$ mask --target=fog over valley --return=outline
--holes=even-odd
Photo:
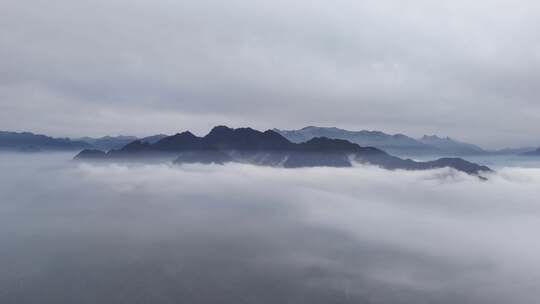
[[[72,153],[0,154],[0,303],[399,303],[533,303],[540,295],[537,286],[540,275],[540,248],[537,241],[540,210],[540,168],[502,167],[486,181],[449,169],[418,171],[391,171],[360,165],[350,168],[311,168],[289,169],[237,164],[218,165],[126,164],[110,163],[92,164],[71,161]]]

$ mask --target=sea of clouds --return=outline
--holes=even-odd
[[[67,154],[19,155],[1,154],[0,160],[0,303],[434,303],[534,303],[540,296],[540,243],[537,236],[540,226],[540,168],[502,167],[486,181],[447,169],[428,171],[389,171],[373,167],[286,169],[236,164],[224,165],[197,165],[89,164],[72,162]]]

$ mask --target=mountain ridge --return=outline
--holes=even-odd
[[[488,152],[480,147],[476,145],[468,143],[463,142],[449,137],[440,137],[436,135],[424,135],[419,141],[427,145],[432,146],[442,151],[453,153],[459,155],[468,155],[485,154]]]
[[[293,142],[301,142],[311,138],[324,136],[329,138],[344,139],[365,146],[372,146],[384,150],[393,154],[406,156],[421,155],[435,155],[456,156],[475,155],[487,153],[487,151],[475,145],[455,140],[449,137],[444,138],[434,135],[430,136],[424,135],[422,138],[416,139],[400,133],[396,134],[389,134],[379,131],[371,131],[367,130],[353,131],[332,127],[326,127],[308,126],[297,130],[286,130],[274,129],[274,130]]]
[[[77,138],[76,140],[82,141],[86,142],[96,149],[100,150],[104,150],[108,151],[112,149],[118,149],[136,140],[140,140],[145,142],[154,143],[159,140],[167,136],[163,134],[159,134],[141,138],[134,136],[124,136],[126,135],[111,136],[109,135],[101,137],[85,137]]]
[[[20,151],[24,152],[29,151],[35,152],[44,151],[66,151],[79,150],[91,147],[88,143],[82,141],[72,140],[68,138],[56,138],[45,135],[32,133],[33,132],[20,132],[0,131],[0,150],[16,151]]]
[[[323,137],[317,137],[301,143],[293,143],[280,134],[272,130],[268,130],[263,132],[249,128],[240,128],[234,129],[224,126],[215,126],[205,137],[198,137],[187,131],[166,137],[153,144],[143,142],[139,140],[130,143],[118,150],[112,150],[106,153],[95,150],[85,150],[78,154],[74,159],[116,159],[172,157],[177,164],[198,162],[207,163],[246,162],[261,165],[279,166],[292,168],[320,166],[341,167],[350,167],[355,162],[374,165],[389,169],[420,170],[448,167],[464,172],[477,175],[483,172],[491,172],[490,168],[472,163],[456,158],[447,158],[426,162],[419,162],[393,156],[380,149],[373,147],[364,147],[346,140]]]

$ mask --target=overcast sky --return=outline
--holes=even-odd
[[[63,136],[172,133],[189,129],[202,136],[215,124],[259,128],[299,128],[309,125],[334,126],[352,129],[376,129],[392,133],[447,135],[489,147],[539,145],[540,107],[540,2],[530,0],[507,1],[467,0],[440,1],[364,0],[271,0],[193,0],[171,1],[108,0],[104,1],[44,0],[0,0],[0,130],[26,130]]]

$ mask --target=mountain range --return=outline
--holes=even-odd
[[[0,150],[24,152],[56,151],[82,150],[93,146],[89,144],[89,143],[77,140],[72,140],[68,138],[55,138],[44,135],[36,134],[28,132],[10,132],[0,131]]]
[[[274,130],[293,142],[302,142],[315,137],[323,137],[347,140],[362,146],[370,146],[375,147],[396,155],[405,155],[409,156],[422,155],[437,155],[458,156],[475,155],[489,153],[476,145],[466,143],[446,137],[442,138],[434,135],[430,136],[426,135],[419,139],[415,139],[403,134],[397,134],[393,135],[384,133],[379,131],[352,131],[331,127],[322,127],[310,126],[297,130],[284,130],[274,129]]]
[[[403,134],[397,134],[393,135],[378,131],[352,131],[331,127],[320,127],[311,126],[296,130],[285,130],[273,129],[273,131],[280,134],[293,143],[303,143],[313,138],[322,137],[346,140],[364,147],[375,147],[396,156],[421,158],[450,157],[460,157],[486,155],[525,155],[532,156],[537,155],[535,147],[517,148],[510,148],[498,150],[486,150],[476,145],[450,138],[433,135],[416,139]],[[144,143],[153,144],[168,136],[162,134],[141,138],[134,136],[108,136],[95,138],[91,137],[73,138],[58,138],[26,132],[0,132],[0,150],[4,150],[24,152],[55,151],[94,149],[103,151],[118,150],[130,143],[139,140]]]
[[[387,169],[420,170],[448,167],[471,174],[477,175],[483,172],[490,172],[490,168],[472,163],[459,158],[442,158],[434,161],[420,162],[393,156],[377,148],[371,147],[364,147],[346,140],[323,137],[316,137],[300,143],[291,142],[279,133],[270,129],[263,132],[248,128],[231,129],[225,126],[216,126],[205,137],[198,137],[188,131],[171,136],[165,137],[154,143],[150,143],[139,140],[134,141],[119,149],[107,152],[90,149],[81,152],[74,158],[80,160],[109,160],[152,159],[167,159],[179,164],[186,163],[215,163],[238,162],[290,168],[322,166],[337,167],[349,167],[357,163],[370,164]]]
[[[95,138],[91,137],[85,137],[79,138],[76,140],[85,142],[89,144],[96,149],[108,151],[112,149],[118,149],[134,141],[139,140],[150,143],[154,143],[167,136],[163,134],[156,135],[140,138],[133,136],[107,136]]]
[[[426,145],[430,146],[435,148],[443,153],[449,153],[455,155],[473,155],[486,154],[489,152],[473,144],[463,142],[453,139],[449,137],[442,138],[435,135],[427,136],[429,135],[425,135],[418,140]]]
[[[107,151],[113,149],[118,149],[136,140],[140,140],[144,142],[154,143],[167,136],[162,134],[140,138],[133,136],[108,136],[95,138],[91,137],[84,137],[72,139],[68,138],[56,138],[45,135],[28,132],[14,132],[0,131],[0,151],[29,152],[54,151],[79,151],[85,149],[97,149]]]

